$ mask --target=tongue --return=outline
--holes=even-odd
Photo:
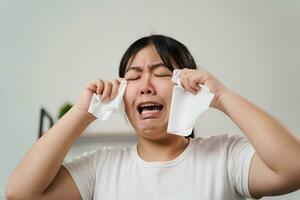
[[[147,109],[143,109],[140,116],[141,116],[142,119],[156,118],[160,117],[161,113],[161,110],[159,109],[152,109],[154,110]]]
[[[140,113],[143,115],[145,114],[149,114],[154,113],[152,114],[160,112],[160,110],[156,110],[155,108],[155,110],[143,109],[144,110]]]

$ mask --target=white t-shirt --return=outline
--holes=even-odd
[[[248,177],[250,164],[255,151],[247,138],[239,135],[227,135],[215,136],[205,139],[201,138],[191,139],[186,149],[174,160],[161,162],[147,162],[141,159],[137,152],[137,145],[130,147],[121,148],[111,147],[100,147],[75,159],[63,164],[72,176],[78,188],[83,200],[114,200],[118,199],[127,200],[221,200],[237,200],[246,198],[252,198],[249,192],[248,185]]]

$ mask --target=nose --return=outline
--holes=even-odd
[[[144,95],[153,95],[154,93],[152,88],[142,88],[141,90],[141,94]]]
[[[149,76],[147,76],[143,78],[142,85],[140,92],[141,95],[153,95],[155,94],[155,90],[151,80],[151,77]]]

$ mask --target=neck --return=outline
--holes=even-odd
[[[172,135],[170,137],[158,140],[155,140],[142,137],[138,137],[138,153],[140,157],[144,160],[148,162],[161,161],[169,161],[174,159],[180,155],[186,148],[188,145],[189,141],[190,140],[186,138],[181,136]]]

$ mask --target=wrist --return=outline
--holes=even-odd
[[[87,109],[81,107],[76,104],[70,109],[75,113],[77,113],[75,114],[81,117],[79,118],[81,118],[89,123],[90,123],[97,119],[96,117],[87,111]]]
[[[228,100],[229,99],[234,95],[234,92],[230,90],[226,90],[220,95],[219,95],[215,102],[213,107],[216,109],[220,110],[221,111],[226,114],[226,103]]]

